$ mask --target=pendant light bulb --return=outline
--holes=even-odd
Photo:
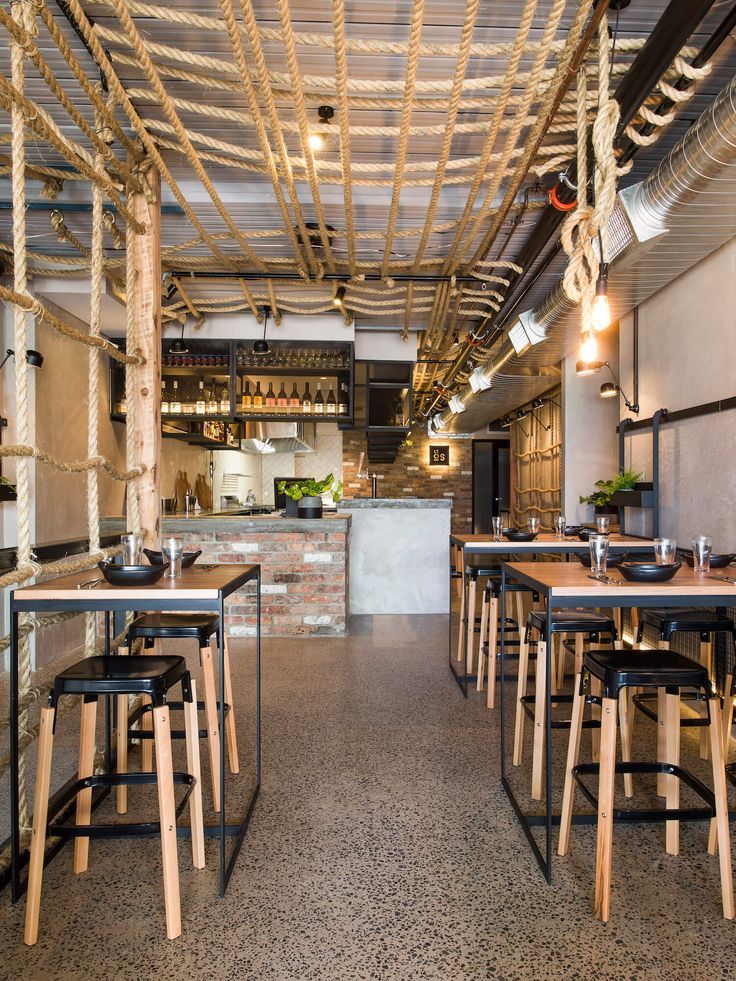
[[[579,356],[582,361],[590,363],[597,359],[598,351],[597,341],[591,332],[586,332],[583,336]]]
[[[593,302],[591,318],[593,330],[597,332],[605,330],[611,323],[611,313],[608,295],[608,263],[601,263],[598,277],[596,282],[595,295]]]

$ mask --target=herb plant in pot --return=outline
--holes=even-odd
[[[278,486],[278,491],[284,493],[287,499],[286,513],[294,515],[294,507],[296,507],[299,518],[321,518],[323,511],[322,495],[330,491],[334,502],[337,502],[340,498],[343,483],[335,480],[333,474],[329,475],[319,482],[311,478],[291,483],[281,482]]]
[[[620,471],[612,480],[598,480],[594,485],[596,489],[591,495],[581,496],[578,501],[582,504],[593,504],[596,514],[618,514],[618,507],[610,503],[614,494],[619,491],[633,490],[642,473],[631,470]]]

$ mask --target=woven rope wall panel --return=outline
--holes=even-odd
[[[514,422],[511,427],[512,468],[511,481],[511,525],[525,525],[529,517],[539,517],[543,529],[552,530],[555,515],[560,514],[561,460],[561,424],[559,403],[561,390],[557,387],[546,394],[552,399],[536,410],[525,406],[526,417]]]

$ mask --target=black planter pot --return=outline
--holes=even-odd
[[[285,499],[286,502],[285,513],[286,516],[297,517],[299,513],[299,507],[298,509],[299,502],[287,496]]]
[[[323,503],[321,497],[302,497],[298,503],[298,516],[301,518],[322,518],[323,514]]]
[[[609,504],[609,505],[596,506],[593,512],[597,515],[603,515],[618,516],[619,510],[616,505]]]

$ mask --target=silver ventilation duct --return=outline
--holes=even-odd
[[[246,423],[245,436],[241,441],[240,448],[245,451],[262,454],[277,453],[308,453],[314,451],[316,444],[316,427],[314,423],[291,422],[258,421]]]
[[[610,245],[609,296],[614,319],[620,318],[736,235],[736,81],[735,77],[644,182],[620,191],[608,228]],[[454,412],[448,407],[430,420],[434,431],[473,432],[549,389],[559,377],[559,361],[574,352],[579,342],[579,312],[565,296],[560,280],[541,302],[518,317],[487,359],[453,400]]]

